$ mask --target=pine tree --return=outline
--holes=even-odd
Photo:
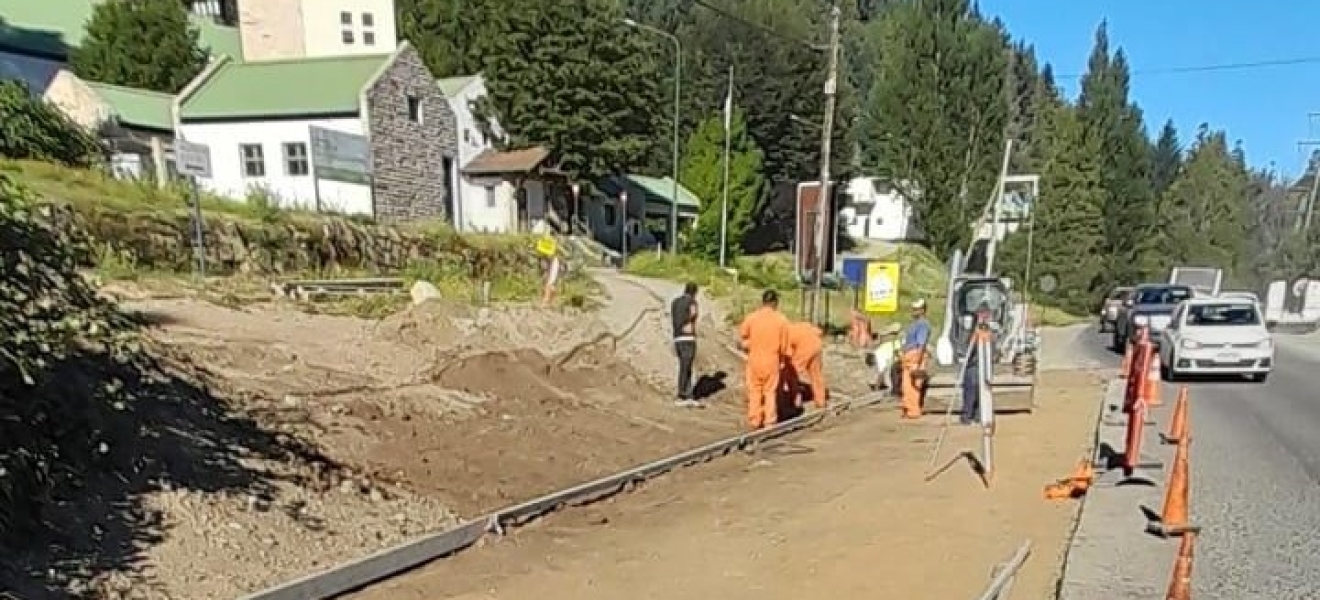
[[[1094,303],[1096,294],[1105,284],[1104,265],[1094,259],[1103,250],[1105,243],[1102,216],[1105,197],[1098,139],[1087,132],[1074,108],[1059,102],[1045,113],[1041,131],[1043,156],[1040,196],[1034,205],[1033,280],[1025,283],[1037,290],[1043,277],[1050,276],[1058,283],[1052,291],[1040,290],[1032,294],[1037,300],[1079,314],[1089,311]],[[1020,232],[1010,238],[1006,254],[1017,257],[1013,262],[1020,264],[1026,236]]]
[[[1081,117],[1089,135],[1098,139],[1102,167],[1103,187],[1106,196],[1103,220],[1106,233],[1105,249],[1099,254],[1106,263],[1106,278],[1112,283],[1135,283],[1157,270],[1152,263],[1154,236],[1157,227],[1154,196],[1151,189],[1151,148],[1144,129],[1141,111],[1129,100],[1129,68],[1122,50],[1111,54],[1105,23],[1097,31],[1078,103]]]
[[[207,53],[199,44],[199,33],[189,22],[187,9],[178,0],[145,0],[117,1],[99,2],[86,26],[86,34],[81,45],[72,52],[69,64],[76,75],[87,80],[175,94],[200,73],[207,63]]]
[[[622,14],[619,0],[563,0],[555,2],[516,0],[506,3],[500,27],[485,44],[484,68],[489,75],[487,100],[481,108],[494,114],[508,135],[501,143],[511,148],[545,144],[561,168],[583,181],[594,181],[603,176],[632,169],[643,163],[667,122],[657,87],[658,75],[653,53],[644,38],[621,24]]]
[[[878,60],[863,114],[863,154],[870,171],[910,183],[914,191],[906,194],[930,246],[942,255],[966,246],[971,234],[969,226],[980,214],[998,174],[1008,109],[1003,89],[1007,67],[1007,42],[1001,30],[985,22],[965,0],[933,0],[926,2],[901,2],[889,7],[867,27],[877,27]]]
[[[1167,190],[1177,176],[1182,164],[1182,149],[1174,123],[1170,120],[1165,123],[1155,144],[1153,151],[1151,176],[1153,192],[1157,198]]]
[[[687,242],[680,246],[688,251],[711,260],[718,260],[723,200],[723,157],[725,134],[723,116],[719,115],[704,120],[688,141],[680,175],[681,183],[700,198],[702,203],[696,225]],[[738,256],[743,238],[758,211],[764,185],[762,174],[762,155],[748,133],[742,111],[735,108],[730,130],[728,216],[726,238],[728,257]]]
[[[1167,260],[1165,267],[1181,264],[1222,268],[1232,273],[1243,269],[1248,231],[1247,203],[1250,184],[1249,175],[1229,146],[1224,133],[1210,130],[1207,125],[1201,125],[1194,145],[1190,148],[1184,168],[1165,193],[1160,208],[1163,235],[1159,237],[1159,256]]]

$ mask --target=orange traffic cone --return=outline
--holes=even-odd
[[[1176,401],[1168,432],[1160,435],[1164,444],[1169,444],[1179,443],[1187,423],[1187,416],[1189,397],[1188,387],[1184,385],[1180,387]]]
[[[1134,348],[1134,344],[1127,344],[1119,371],[1119,378],[1124,379],[1128,378],[1133,358]]]
[[[1194,545],[1196,534],[1194,530],[1184,535],[1181,541],[1172,576],[1166,595],[1166,600],[1191,600],[1191,582],[1194,558]]]
[[[1152,348],[1149,357],[1145,382],[1145,386],[1143,391],[1147,406],[1156,407],[1162,405],[1161,392],[1160,360],[1159,354]]]
[[[1151,526],[1152,531],[1163,537],[1181,535],[1189,530],[1189,496],[1190,492],[1189,453],[1190,439],[1188,422],[1184,421],[1177,447],[1173,466],[1167,486],[1162,512],[1158,523]]]

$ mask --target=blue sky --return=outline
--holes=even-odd
[[[1172,117],[1185,143],[1191,140],[1197,125],[1205,121],[1243,143],[1251,163],[1262,168],[1273,164],[1280,173],[1294,177],[1304,165],[1305,153],[1296,146],[1300,139],[1320,136],[1320,118],[1308,119],[1308,113],[1320,110],[1320,35],[1320,0],[1065,0],[979,0],[982,13],[1002,19],[1015,37],[1033,43],[1041,60],[1051,63],[1062,87],[1074,98],[1078,88],[1077,74],[1083,73],[1097,24],[1107,19],[1111,45],[1123,47],[1133,67],[1132,95],[1144,111],[1148,129],[1154,132]],[[1296,59],[1317,58],[1306,64],[1182,73],[1159,73],[1172,68]]]

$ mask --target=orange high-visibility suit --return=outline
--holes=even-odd
[[[786,354],[789,322],[785,316],[773,307],[763,306],[745,317],[740,327],[740,336],[747,355],[745,371],[745,384],[747,396],[747,421],[752,430],[777,423],[777,394],[780,383],[780,369]]]
[[[788,354],[792,369],[793,378],[790,391],[798,407],[802,404],[798,383],[805,380],[811,387],[813,404],[818,408],[824,408],[826,404],[826,389],[822,363],[823,345],[823,332],[816,326],[808,322],[798,322],[790,324],[788,332]]]

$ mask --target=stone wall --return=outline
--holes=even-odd
[[[455,117],[433,76],[415,49],[406,44],[367,93],[368,128],[372,145],[372,160],[376,218],[384,222],[438,218],[449,220],[453,213],[453,193],[446,176],[446,161],[456,170],[457,145]],[[409,118],[409,98],[420,102],[421,116],[420,123]]]

